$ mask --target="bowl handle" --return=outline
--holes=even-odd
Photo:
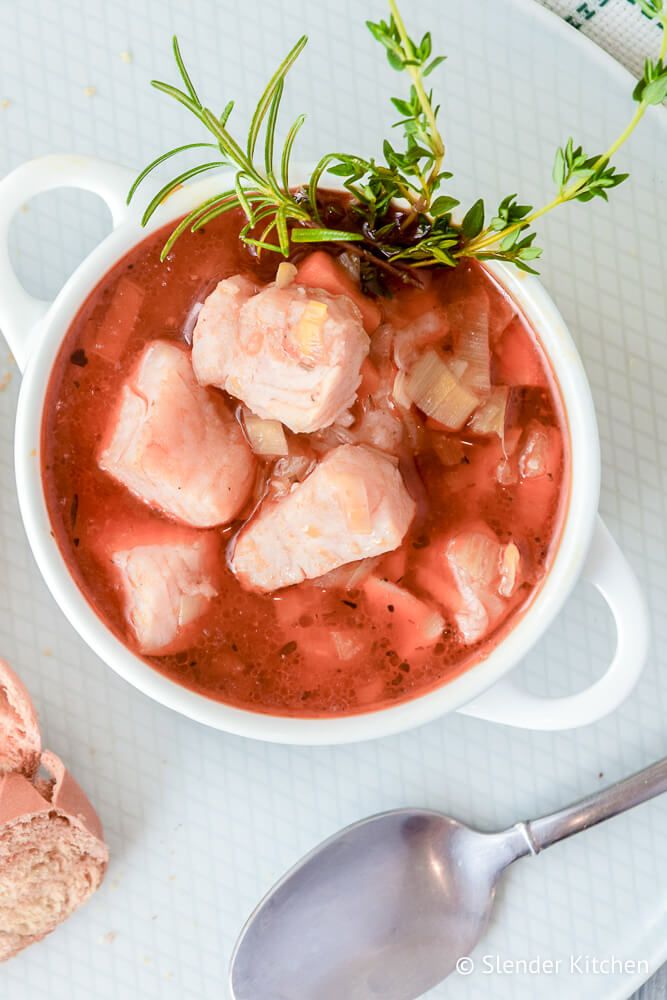
[[[126,221],[130,213],[126,203],[126,196],[133,178],[132,172],[124,168],[92,157],[54,154],[29,161],[17,168],[0,181],[0,327],[21,370],[25,369],[30,353],[30,343],[51,303],[32,297],[21,284],[10,261],[8,239],[11,221],[20,207],[37,194],[62,187],[79,188],[99,195],[110,209],[114,228]]]
[[[647,606],[635,574],[599,515],[582,576],[591,582],[605,599],[615,619],[617,635],[616,651],[605,674],[588,688],[574,695],[556,698],[540,697],[527,692],[509,677],[503,678],[482,695],[460,709],[463,714],[486,720],[534,730],[563,730],[587,725],[609,714],[629,696],[644,667],[649,646],[650,626]]]

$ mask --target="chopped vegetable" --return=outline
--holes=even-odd
[[[493,581],[498,571],[499,549],[498,541],[488,532],[475,530],[463,532],[453,538],[447,548],[447,557],[457,579],[466,584],[488,587]]]
[[[253,451],[258,455],[271,456],[288,456],[289,450],[283,426],[280,421],[262,419],[253,414],[246,412],[244,419],[246,435]]]
[[[474,413],[469,425],[470,430],[477,434],[485,435],[496,434],[504,444],[506,416],[509,393],[509,388],[505,386],[493,386],[488,397],[480,407]]]
[[[360,424],[356,432],[357,441],[367,444],[381,451],[395,456],[398,452],[402,442],[404,429],[400,418],[384,409],[372,409],[363,414]]]
[[[372,574],[381,557],[371,557],[342,565],[326,574],[311,581],[312,585],[324,588],[338,588],[349,592],[358,589],[367,577]]]
[[[519,550],[514,542],[510,542],[502,548],[500,557],[499,570],[501,579],[498,588],[499,594],[504,597],[510,597],[516,588],[518,571],[520,562],[520,555]]]
[[[499,462],[496,472],[496,479],[499,484],[503,486],[508,486],[515,485],[518,481],[518,475],[514,464],[509,458],[505,457]]]
[[[489,305],[489,299],[485,291],[479,290],[474,296],[470,296],[449,306],[448,311],[452,328],[455,332],[455,355],[458,360],[465,362],[467,366],[461,380],[466,386],[483,395],[490,391]]]
[[[367,603],[375,618],[382,620],[390,619],[392,627],[392,641],[395,652],[404,657],[409,657],[420,649],[429,648],[437,642],[445,626],[445,621],[439,612],[404,588],[372,575],[364,582],[363,591]]]
[[[357,285],[360,285],[361,275],[361,258],[356,254],[352,254],[344,250],[337,259],[338,264],[343,268]]]
[[[448,332],[448,323],[446,315],[440,309],[431,309],[426,311],[415,320],[397,331],[395,335],[393,346],[394,361],[399,369],[408,369],[415,361],[424,348],[442,344]]]
[[[400,370],[395,375],[392,392],[393,398],[396,403],[405,410],[409,410],[412,405],[412,401],[407,393],[406,388],[407,375],[404,371]]]
[[[380,309],[374,301],[362,292],[357,281],[353,279],[347,269],[336,259],[324,251],[315,251],[307,256],[298,266],[297,283],[313,288],[320,288],[334,295],[345,295],[353,301],[361,313],[364,327],[367,333],[371,333],[378,327],[381,317]]]
[[[549,471],[547,467],[549,455],[549,436],[547,428],[536,423],[531,426],[525,445],[519,456],[518,463],[519,471],[523,480],[543,476]]]
[[[479,399],[475,394],[461,385],[440,355],[434,350],[428,350],[419,360],[409,374],[405,386],[406,393],[422,411],[450,430],[457,430],[461,428],[479,404]]]
[[[278,266],[275,281],[276,286],[282,290],[292,284],[297,274],[297,269],[295,265],[287,261],[282,261]]]
[[[447,561],[454,577],[460,596],[459,608],[455,614],[455,619],[464,642],[470,644],[481,640],[503,616],[506,610],[501,599],[495,592],[499,571],[500,546],[494,534],[484,525],[478,530],[463,532],[450,540],[446,549]]]
[[[364,644],[354,633],[348,632],[332,631],[331,635],[338,658],[343,661],[351,660],[363,650]]]
[[[110,303],[101,321],[92,314],[88,322],[83,340],[83,346],[87,353],[95,354],[111,364],[117,363],[123,354],[137,322],[145,294],[144,289],[124,275],[119,280]]]

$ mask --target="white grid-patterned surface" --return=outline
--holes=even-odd
[[[2,355],[0,369],[14,376],[0,396],[0,566],[0,648],[19,670],[35,696],[48,743],[70,763],[100,811],[113,855],[108,880],[94,900],[51,938],[0,969],[0,995],[16,1000],[155,1000],[206,1000],[221,997],[230,947],[246,913],[281,872],[316,842],[347,822],[381,809],[411,803],[439,808],[490,828],[561,804],[667,753],[665,474],[667,467],[667,308],[664,297],[666,206],[658,167],[667,161],[667,121],[658,110],[622,158],[634,181],[615,192],[610,205],[576,206],[546,221],[541,231],[548,248],[542,274],[581,345],[597,403],[604,454],[603,510],[647,588],[653,606],[656,647],[645,677],[629,702],[611,718],[579,732],[560,735],[513,731],[454,716],[405,735],[356,747],[310,750],[262,745],[208,731],[149,702],[104,667],[65,624],[36,572],[19,520],[12,478],[11,436],[19,377]],[[287,113],[310,112],[299,153],[304,160],[332,147],[373,151],[392,116],[383,96],[398,84],[362,27],[363,17],[383,14],[383,3],[204,0],[59,0],[0,2],[0,172],[40,153],[58,150],[88,152],[138,167],[164,148],[187,140],[185,113],[149,90],[151,76],[173,77],[168,40],[177,31],[198,79],[216,105],[237,94],[239,120],[289,42],[306,29],[312,38],[286,95]],[[573,31],[524,0],[469,3],[404,0],[404,14],[433,33],[451,57],[435,82],[444,88],[447,139],[464,198],[485,190],[490,201],[515,189],[538,200],[548,192],[552,147],[570,133],[599,148],[629,114],[628,80]],[[495,920],[481,950],[506,957],[563,957],[572,953],[649,959],[663,947],[667,928],[667,871],[663,861],[667,803],[658,801],[515,869],[501,893]],[[35,203],[17,217],[13,246],[19,269],[32,291],[49,294],[108,224],[100,207],[88,197],[69,194]],[[528,685],[554,695],[576,689],[603,667],[612,644],[608,614],[582,587],[564,616],[522,670]],[[629,982],[617,977],[473,977],[451,979],[431,996],[467,1000],[627,997]]]

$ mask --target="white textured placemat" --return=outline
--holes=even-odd
[[[0,650],[11,659],[35,695],[48,743],[68,761],[99,809],[113,853],[108,881],[92,902],[53,936],[0,969],[0,995],[15,1000],[214,1000],[221,996],[230,947],[243,918],[273,880],[312,845],[340,826],[374,811],[410,803],[440,808],[489,828],[555,807],[667,753],[667,629],[663,620],[667,589],[665,470],[667,466],[667,308],[663,290],[667,209],[656,167],[667,162],[667,127],[654,116],[622,157],[634,180],[615,192],[610,205],[575,206],[544,222],[544,278],[580,344],[595,396],[604,448],[603,510],[647,588],[654,614],[655,650],[644,680],[620,712],[596,725],[571,734],[528,734],[454,716],[402,736],[355,747],[310,750],[262,745],[208,731],[153,704],[118,679],[85,648],[59,614],[36,571],[17,515],[10,441],[19,376],[2,355],[0,369],[13,377],[0,397]],[[310,112],[299,151],[304,159],[333,147],[373,152],[392,117],[385,96],[398,85],[360,23],[385,11],[381,0],[360,5],[350,0],[114,0],[0,0],[0,173],[39,153],[74,149],[138,166],[183,139],[184,113],[148,90],[148,78],[173,77],[168,38],[176,30],[210,100],[239,96],[240,119],[289,42],[305,29],[312,38],[286,94],[287,113]],[[405,0],[405,15],[428,28],[451,56],[437,85],[444,88],[448,142],[465,199],[484,190],[491,200],[514,189],[540,199],[550,190],[549,169],[554,146],[571,132],[598,149],[628,116],[628,84],[573,32],[527,1]],[[565,957],[576,949],[591,956],[654,957],[667,934],[666,802],[657,801],[513,870],[483,949],[502,958]],[[53,296],[68,271],[109,225],[94,198],[70,194],[35,200],[17,219],[12,248],[21,274],[32,291]],[[608,613],[581,587],[558,625],[521,670],[533,689],[557,695],[582,685],[603,667],[612,645]],[[626,997],[626,977],[454,977],[431,994],[435,1000],[548,1000]]]

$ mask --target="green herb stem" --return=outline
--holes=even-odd
[[[475,256],[504,240],[511,234],[527,228],[540,218],[561,205],[573,200],[589,181],[590,177],[583,177],[567,187],[550,201],[521,220],[499,231],[494,231],[488,226],[475,238],[454,253],[454,257]],[[612,157],[625,143],[630,137],[652,103],[647,100],[641,100],[625,128],[605,152],[597,157],[591,169],[593,174],[610,162]],[[661,44],[657,61],[662,64],[667,54],[667,13],[660,19],[663,27]]]
[[[416,63],[413,43],[408,35],[401,15],[396,0],[389,0],[390,9],[393,16],[404,48],[409,60],[406,68],[411,77],[421,105],[429,125],[431,136],[431,146],[435,159],[430,175],[430,187],[433,180],[439,173],[445,154],[445,145],[437,123],[435,113],[430,99],[425,90],[421,69]]]

